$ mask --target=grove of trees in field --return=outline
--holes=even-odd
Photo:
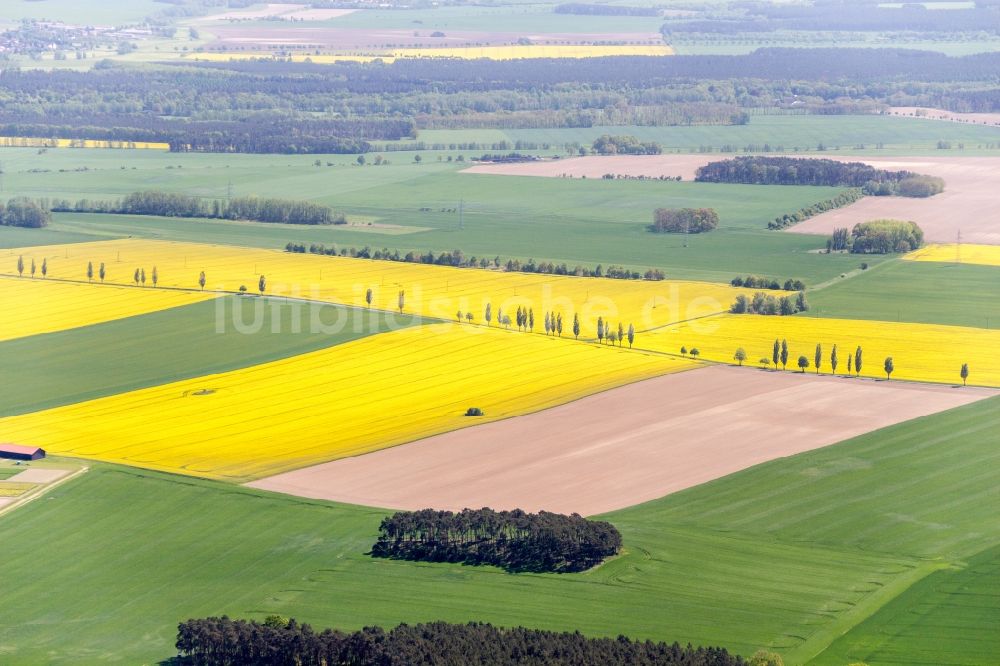
[[[622,544],[620,532],[608,522],[589,520],[576,514],[564,515],[542,511],[534,515],[520,510],[500,511],[485,508],[477,510],[467,509],[457,513],[430,509],[399,512],[382,520],[379,529],[379,536],[370,553],[376,557],[437,562],[451,562],[477,565],[490,564],[515,572],[576,572],[585,570],[618,553]]]
[[[730,308],[730,312],[734,314],[746,314],[773,315],[785,316],[808,310],[809,306],[804,291],[799,291],[794,297],[789,295],[779,297],[761,292],[756,292],[750,297],[739,293]]]
[[[662,146],[655,142],[643,142],[631,135],[603,135],[593,142],[592,151],[597,155],[657,155],[663,152]]]
[[[74,212],[221,219],[309,225],[326,225],[347,223],[344,215],[327,206],[310,202],[275,198],[235,197],[225,200],[208,200],[178,193],[151,190],[131,193],[118,200],[107,201],[81,200],[74,203],[67,200],[45,201],[55,212]]]
[[[801,185],[864,188],[871,188],[871,194],[877,194],[878,187],[884,183],[895,185],[893,193],[898,193],[898,184],[902,181],[919,176],[911,172],[879,169],[860,162],[845,162],[828,159],[799,158],[778,156],[739,156],[731,159],[713,162],[698,168],[695,180],[701,182],[774,185]]]
[[[441,622],[410,625],[402,624],[388,631],[378,627],[368,627],[351,633],[328,628],[317,633],[311,626],[277,616],[270,616],[261,623],[222,616],[188,620],[179,624],[176,643],[178,665],[192,666],[302,666],[412,666],[416,664],[435,664],[493,666],[517,664],[524,666],[741,666],[748,662],[722,648],[685,646],[649,641],[634,641],[622,636],[615,638],[588,638],[577,632],[554,632],[521,627],[503,628],[486,623],[453,624]]]
[[[48,225],[51,220],[51,214],[49,210],[33,200],[23,197],[9,199],[6,204],[0,203],[0,225],[33,228],[40,228]]]
[[[719,221],[718,213],[712,208],[659,208],[654,211],[654,223],[647,228],[651,231],[657,233],[688,233],[695,234],[707,232],[717,228]]]
[[[882,219],[856,224],[849,233],[846,228],[835,229],[827,243],[828,251],[846,251],[858,254],[874,254],[905,253],[921,247],[924,241],[923,231],[916,223],[909,221]]]

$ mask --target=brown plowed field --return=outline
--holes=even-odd
[[[1000,191],[1000,158],[986,157],[902,157],[898,158],[867,158],[860,160],[879,168],[902,169],[942,177],[945,181],[945,192],[926,199],[918,199],[901,197],[867,197],[849,206],[819,215],[788,229],[793,232],[827,234],[837,227],[851,228],[854,224],[874,219],[889,218],[913,221],[920,225],[928,242],[955,242],[960,230],[962,242],[1000,245],[1000,209],[998,195]]]
[[[864,380],[716,366],[642,381],[541,412],[453,432],[363,456],[335,461],[252,482],[250,486],[306,497],[393,508],[414,509],[429,507],[456,510],[471,506],[595,514],[644,502],[774,459],[818,448],[885,426],[982,399],[994,391]]]

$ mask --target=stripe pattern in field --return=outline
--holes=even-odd
[[[0,330],[0,341],[83,326],[176,307],[214,298],[216,294],[208,294],[159,289],[57,282],[51,280],[0,278],[0,300],[5,306],[4,322]]]
[[[391,332],[259,366],[188,380],[0,420],[5,439],[43,447],[50,452],[227,480],[245,480],[346,456],[352,456],[486,421],[527,413],[637,380],[693,367],[693,362],[619,349],[457,324],[438,324]],[[463,416],[469,406],[485,410],[481,419]]]
[[[788,369],[796,369],[799,356],[804,354],[809,362],[809,372],[814,372],[814,354],[817,343],[822,345],[822,373],[831,372],[830,355],[833,345],[837,344],[839,361],[838,373],[847,374],[849,355],[853,355],[858,345],[862,347],[862,376],[884,379],[883,364],[886,357],[893,356],[894,366],[893,379],[961,384],[960,371],[963,362],[970,366],[969,384],[1000,387],[1000,330],[943,325],[783,316],[739,315],[724,314],[664,328],[637,338],[637,347],[676,354],[682,347],[698,349],[702,358],[722,362],[731,362],[738,347],[747,352],[747,364],[756,366],[761,359],[771,359],[774,341],[787,339],[789,347]]]
[[[639,331],[727,310],[737,294],[753,292],[706,282],[599,279],[528,273],[453,268],[420,264],[291,253],[275,250],[131,239],[28,248],[18,251],[27,260],[48,258],[49,275],[72,280],[86,280],[87,261],[107,263],[109,283],[130,284],[136,267],[158,266],[160,285],[198,290],[199,273],[205,271],[207,288],[234,291],[245,285],[250,292],[256,291],[260,275],[266,276],[266,293],[365,307],[367,289],[372,289],[373,307],[397,311],[399,292],[404,291],[404,311],[453,321],[457,312],[473,313],[475,323],[483,323],[487,304],[491,304],[493,322],[497,322],[500,310],[514,318],[517,307],[534,309],[536,331],[542,331],[545,311],[563,313],[565,333],[570,333],[574,313],[580,316],[582,338],[594,338],[598,318],[633,326]],[[0,272],[14,272],[17,257],[12,254]]]

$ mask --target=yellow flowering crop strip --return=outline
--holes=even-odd
[[[932,244],[909,253],[902,258],[906,260],[984,265],[991,266],[1000,266],[1000,246],[994,245],[970,244]]]
[[[535,332],[544,332],[544,312],[562,313],[564,336],[571,336],[573,315],[580,315],[581,337],[595,338],[598,318],[642,331],[675,322],[727,311],[737,294],[753,292],[714,283],[683,281],[655,281],[573,277],[438,266],[293,253],[283,251],[150,240],[130,239],[21,249],[16,251],[26,258],[48,256],[49,275],[74,280],[86,280],[87,263],[106,263],[108,283],[131,284],[135,268],[144,268],[148,274],[157,265],[160,285],[198,290],[201,271],[206,274],[206,288],[236,291],[242,286],[256,293],[261,275],[266,277],[266,294],[292,296],[365,307],[367,290],[372,289],[372,307],[397,311],[400,290],[404,292],[404,312],[454,321],[459,311],[473,314],[474,323],[484,323],[486,304],[491,305],[492,322],[496,325],[499,310],[514,319],[518,307],[533,309],[535,317]],[[0,274],[12,272],[18,255],[10,255],[0,266]]]
[[[88,325],[184,305],[211,298],[214,294],[147,288],[128,288],[120,286],[67,283],[45,279],[1,277],[0,282],[0,301],[4,306],[3,322],[0,326],[0,340],[4,340]]]
[[[0,430],[9,441],[44,447],[49,452],[219,479],[243,481],[337,458],[356,455],[475,424],[531,412],[634,381],[693,367],[693,362],[659,355],[480,327],[448,323],[397,330],[275,362],[0,420]],[[485,417],[464,417],[468,407],[481,407]]]
[[[161,142],[79,139],[28,137],[0,137],[0,147],[66,148],[96,148],[158,150],[169,151],[170,147],[169,143]]]
[[[771,359],[774,339],[787,339],[789,346],[788,370],[797,370],[797,359],[803,354],[809,361],[809,372],[814,372],[814,353],[817,342],[823,346],[821,372],[830,373],[830,353],[834,344],[838,346],[838,374],[847,374],[848,355],[853,355],[858,345],[862,347],[862,376],[884,378],[883,366],[885,357],[893,356],[894,366],[893,379],[961,384],[960,371],[963,362],[970,365],[969,384],[1000,386],[1000,331],[956,326],[786,316],[736,315],[724,314],[647,333],[637,340],[637,346],[677,354],[681,347],[698,349],[702,359],[732,363],[736,348],[744,348],[748,357],[744,365],[758,366],[761,358]]]
[[[379,53],[357,53],[284,56],[278,59],[323,64],[347,61],[356,62],[370,62],[377,59],[388,63],[400,59],[433,58],[508,60],[538,58],[561,58],[576,59],[613,56],[673,56],[676,52],[667,44],[576,45],[564,44],[555,45],[531,44],[521,45],[465,47],[417,48],[394,49]],[[276,58],[270,53],[193,53],[188,59],[215,62]]]

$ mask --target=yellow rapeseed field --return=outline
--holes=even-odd
[[[266,292],[365,307],[367,290],[372,289],[372,306],[389,310],[398,310],[399,291],[404,291],[404,312],[453,320],[459,311],[473,314],[475,323],[484,323],[486,305],[490,303],[493,323],[497,323],[499,310],[514,319],[518,307],[534,309],[536,333],[544,330],[544,312],[551,311],[563,314],[565,334],[570,335],[574,313],[580,316],[582,338],[594,338],[598,317],[641,330],[728,310],[736,294],[752,292],[712,283],[681,281],[642,281],[560,276],[454,268],[416,264],[292,253],[285,251],[148,240],[129,239],[20,249],[16,253],[40,261],[47,256],[50,276],[85,281],[87,262],[107,264],[107,282],[130,284],[136,268],[144,268],[148,275],[157,266],[160,285],[197,289],[200,272],[205,271],[207,289],[237,290],[242,286],[256,293],[260,274],[266,277]],[[0,265],[0,273],[12,273],[18,256],[12,253]]]
[[[278,59],[296,62],[312,62],[322,64],[348,61],[353,62],[370,62],[377,59],[390,63],[398,59],[417,58],[448,58],[506,60],[540,58],[570,58],[575,59],[612,56],[670,56],[675,54],[674,50],[666,44],[575,45],[564,44],[556,45],[530,44],[522,45],[466,47],[417,48],[395,49],[379,53],[356,53],[282,56]],[[199,53],[190,55],[189,59],[213,62],[267,58],[275,57],[267,53]]]
[[[117,141],[84,139],[44,138],[22,137],[0,137],[0,147],[28,147],[51,148],[101,148],[134,149],[169,150],[171,146],[167,143],[157,142]]]
[[[976,244],[932,244],[907,254],[903,257],[905,260],[988,265],[989,266],[1000,266],[1000,246]]]
[[[694,367],[692,362],[654,354],[455,324],[440,324],[393,331],[276,362],[0,420],[0,430],[6,440],[43,447],[50,452],[232,481],[242,481],[337,458],[356,455],[475,424],[531,412],[640,379]],[[468,407],[481,407],[485,417],[464,417]]]
[[[960,369],[963,362],[970,365],[969,384],[1000,386],[1000,331],[953,326],[854,320],[828,319],[794,316],[787,317],[725,314],[646,333],[636,341],[637,346],[678,354],[681,347],[698,349],[702,359],[732,363],[735,350],[742,347],[748,355],[745,365],[757,366],[762,358],[771,359],[773,342],[776,338],[789,340],[788,369],[797,371],[797,359],[801,354],[809,358],[810,372],[814,372],[813,361],[816,344],[822,344],[823,356],[821,372],[830,372],[829,356],[834,344],[838,345],[839,373],[847,373],[847,358],[860,345],[863,351],[862,376],[885,378],[883,363],[887,356],[893,357],[895,369],[891,378],[933,382],[960,383]]]
[[[0,340],[4,340],[93,324],[188,304],[213,297],[214,294],[147,288],[128,288],[120,286],[80,284],[57,282],[50,279],[26,278],[0,278],[0,301],[4,306],[3,322],[0,326]]]

